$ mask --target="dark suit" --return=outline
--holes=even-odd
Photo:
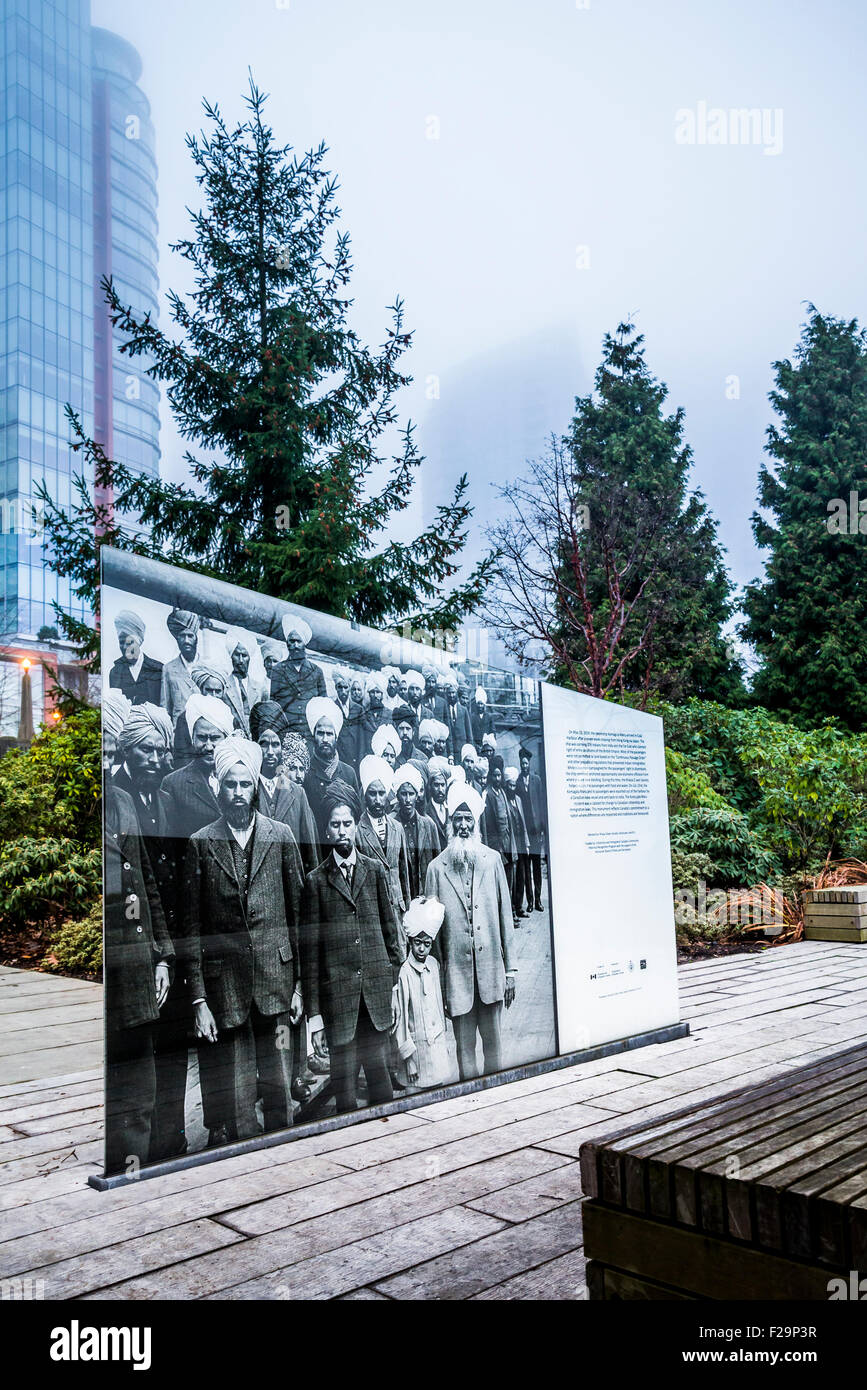
[[[307,877],[302,904],[302,968],[307,1015],[322,1015],[331,1057],[332,1082],[340,1112],[355,1109],[358,1071],[364,1066],[371,1105],[391,1099],[393,1094],[388,1072],[386,1047],[392,1019],[392,991],[402,963],[397,920],[389,889],[388,875],[382,864],[356,851],[356,864],[351,889],[336,864],[332,853]]]
[[[289,1009],[298,974],[298,929],[302,871],[297,845],[289,828],[255,812],[252,835],[243,849],[237,844],[224,818],[192,834],[185,869],[184,929],[191,1000],[206,1000],[218,1029],[218,1042],[200,1041],[199,1053],[204,1119],[210,1129],[226,1124],[230,1138],[246,1138],[260,1132],[255,1112],[257,1093],[261,1090],[266,1132],[291,1124],[289,1029]]]
[[[325,842],[325,826],[322,802],[324,795],[334,780],[340,780],[353,788],[356,793],[360,793],[358,778],[354,768],[340,760],[332,777],[325,776],[318,761],[313,758],[303,784],[304,790],[314,816],[321,841]]]
[[[398,818],[405,837],[409,865],[411,898],[424,894],[424,886],[428,866],[441,852],[439,833],[436,826],[427,816],[417,812],[409,823]]]
[[[542,884],[541,865],[542,836],[544,832],[546,812],[544,792],[541,779],[537,774],[530,772],[525,783],[524,777],[520,776],[517,783],[517,794],[521,801],[529,843],[529,858],[532,874],[532,888],[528,877],[525,885],[529,908],[534,906],[533,895],[536,904],[541,905],[541,888]]]
[[[120,657],[115,661],[109,673],[109,687],[119,690],[135,705],[147,702],[159,705],[161,698],[163,663],[144,655],[137,680],[133,679],[129,664]]]
[[[317,696],[327,696],[325,676],[321,668],[305,658],[298,669],[288,661],[276,663],[272,666],[270,681],[270,699],[280,704],[288,718],[291,730],[307,738],[306,706],[309,700]]]
[[[337,738],[337,747],[338,757],[344,762],[357,768],[361,756],[362,732],[362,722],[364,714],[363,704],[351,697],[346,707],[337,700],[334,700],[343,715],[344,720],[340,733]]]
[[[185,1099],[188,1064],[193,1028],[193,1013],[188,985],[184,942],[179,940],[176,967],[168,1000],[164,1006],[155,1033],[157,1101],[153,1131],[151,1161],[160,1161],[183,1152],[185,1147]],[[164,845],[175,901],[180,911],[186,895],[185,870],[187,843],[194,832],[218,819],[221,813],[202,760],[195,759],[164,778],[160,791]],[[186,722],[182,715],[177,724],[186,731]]]
[[[446,699],[442,722],[449,727],[449,736],[448,749],[456,764],[460,762],[462,749],[465,745],[474,743],[472,724],[467,707],[457,701],[452,705]]]
[[[104,855],[105,893],[105,978],[107,1009],[106,1048],[106,1124],[105,1163],[107,1172],[122,1172],[132,1157],[141,1165],[148,1162],[155,1092],[152,1026],[160,1016],[156,1001],[155,966],[162,961],[171,965],[174,947],[167,932],[157,887],[142,842],[134,805],[129,795],[106,777]]]
[[[371,743],[376,730],[381,726],[391,724],[391,714],[387,709],[383,708],[377,711],[368,708],[361,716],[358,730],[357,751],[358,761],[372,752]]]
[[[278,781],[273,797],[269,795],[260,780],[257,808],[262,814],[289,827],[297,843],[304,873],[308,873],[320,862],[319,837],[317,827],[303,786],[296,783]]]
[[[405,913],[411,900],[409,867],[406,843],[401,825],[394,817],[386,815],[386,832],[385,845],[381,842],[369,813],[365,810],[358,824],[356,843],[360,852],[382,863],[388,875],[391,898],[397,913]]]
[[[472,740],[478,753],[481,753],[482,744],[485,734],[495,733],[494,718],[488,706],[484,706],[480,715],[477,706],[474,702],[469,712],[472,732]]]

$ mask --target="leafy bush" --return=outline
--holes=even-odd
[[[82,845],[98,846],[100,837],[101,764],[100,759],[100,716],[98,710],[85,709],[40,734],[28,750],[13,749],[0,759],[0,843],[23,837],[68,837]]]
[[[670,822],[671,849],[684,855],[705,855],[710,862],[706,880],[710,885],[725,887],[731,886],[748,887],[768,879],[780,871],[774,854],[759,841],[752,831],[749,818],[743,813],[732,809],[700,808],[674,816]]]
[[[50,940],[50,953],[43,962],[43,968],[58,973],[80,973],[99,976],[102,970],[102,905],[97,901],[84,916],[64,922],[53,933]]]
[[[30,923],[55,924],[90,903],[101,890],[101,850],[84,848],[69,838],[33,838],[28,836],[0,843],[0,918],[14,925]]]
[[[667,747],[665,751],[669,814],[673,816],[685,810],[702,808],[729,809],[727,801],[713,788],[707,772],[699,765],[685,754]]]

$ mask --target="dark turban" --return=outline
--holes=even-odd
[[[201,620],[198,614],[190,611],[174,608],[167,617],[166,622],[169,632],[176,638],[183,634],[195,635],[199,632]]]
[[[407,722],[411,724],[415,727],[418,722],[416,712],[406,703],[395,708],[392,712],[392,721],[395,727],[402,722]]]
[[[525,757],[532,760],[533,755],[531,751],[525,746],[521,745],[519,748],[519,757]]]
[[[498,769],[502,772],[506,771],[503,757],[497,753],[491,756],[489,763],[489,775]]]
[[[357,793],[350,785],[335,777],[323,794],[320,805],[323,822],[327,822],[336,807],[345,805],[350,809],[356,822],[360,819],[362,811],[361,803]]]
[[[296,760],[300,761],[306,773],[310,765],[310,754],[307,742],[302,736],[294,732],[289,732],[284,735],[282,742],[284,764]]]
[[[291,729],[288,718],[281,706],[276,701],[264,700],[256,703],[250,711],[249,719],[251,735],[254,741],[258,741],[261,735],[272,729],[282,741],[284,735]]]

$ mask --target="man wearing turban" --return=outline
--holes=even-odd
[[[178,648],[178,656],[164,666],[159,702],[175,724],[186,703],[195,690],[192,679],[192,670],[197,661],[200,620],[199,615],[190,611],[174,608],[166,619],[166,625]]]
[[[494,732],[494,718],[489,708],[487,691],[480,685],[476,687],[470,714],[472,733],[472,740],[477,749],[481,753],[485,735]]]
[[[112,749],[124,732],[116,726],[123,711],[118,700],[108,700],[104,712],[105,758],[103,793],[104,803],[104,866],[106,1021],[106,1169],[110,1174],[126,1171],[131,1156],[143,1165],[149,1162],[156,1091],[153,1032],[168,993],[174,952],[132,799],[111,774]]]
[[[528,875],[526,884],[527,910],[539,912],[543,911],[542,894],[542,838],[545,833],[546,817],[545,796],[541,777],[531,771],[532,751],[523,744],[519,749],[520,774],[517,784],[517,794],[522,804],[529,843],[529,858],[532,877],[532,886]]]
[[[190,672],[194,691],[220,700],[226,707],[231,719],[231,729],[241,729],[239,717],[229,700],[227,694],[228,678],[224,670],[213,664],[199,660]],[[193,756],[190,732],[186,718],[179,717],[176,722],[173,749],[174,769],[179,770],[190,762]]]
[[[301,618],[291,614],[284,617],[282,625],[288,652],[286,661],[273,666],[271,672],[271,699],[279,703],[287,715],[291,732],[306,733],[305,709],[313,697],[325,697],[327,693],[325,677],[321,667],[309,660],[306,653],[307,646],[313,637],[310,626]]]
[[[358,758],[366,756],[372,751],[372,742],[374,735],[379,728],[391,722],[390,712],[385,708],[385,699],[387,684],[386,676],[380,670],[369,673],[365,681],[364,706],[359,722],[358,745]]]
[[[371,751],[373,755],[385,759],[393,769],[402,748],[400,737],[396,729],[391,725],[382,724],[376,731],[371,740]]]
[[[262,687],[254,678],[250,670],[252,653],[258,649],[255,639],[240,628],[229,627],[226,634],[225,643],[227,654],[231,663],[231,670],[227,680],[226,698],[235,712],[235,726],[247,736],[250,732],[250,710],[263,695]]]
[[[196,830],[218,818],[217,792],[218,786],[214,771],[214,752],[218,742],[233,733],[233,714],[221,698],[196,692],[189,698],[181,718],[192,752],[191,762],[166,776],[160,794],[166,798],[169,833],[176,841],[186,842]]]
[[[308,702],[305,711],[306,722],[313,741],[309,770],[305,778],[304,788],[318,827],[321,840],[325,840],[325,827],[323,805],[324,795],[332,781],[337,780],[351,787],[358,794],[358,779],[354,768],[340,759],[338,751],[338,740],[343,724],[343,717],[336,703],[326,697],[315,697]]]
[[[428,762],[428,784],[425,810],[428,817],[436,827],[438,838],[438,852],[442,851],[448,843],[448,818],[446,802],[450,776],[453,770],[445,757],[434,755]]]
[[[365,809],[358,823],[356,845],[361,852],[381,862],[388,875],[390,896],[399,922],[410,901],[410,885],[409,866],[405,836],[399,822],[388,813],[390,795],[392,791],[394,778],[393,770],[383,758],[370,755],[362,759],[359,772]]]
[[[504,784],[504,759],[498,754],[493,754],[489,759],[488,767],[487,786],[484,793],[484,838],[487,845],[501,853],[511,896],[514,892],[518,853],[520,848]]]
[[[338,755],[343,762],[356,767],[359,760],[360,729],[364,706],[351,693],[351,673],[343,666],[334,666],[329,673],[334,691],[334,701],[341,713],[343,724],[337,740]]]
[[[102,713],[102,746],[103,768],[107,773],[116,772],[116,762],[121,732],[132,707],[127,697],[118,690],[107,690],[103,696],[101,709]]]
[[[356,842],[360,803],[357,791],[335,779],[323,795],[322,804],[327,851],[322,863],[308,876],[303,900],[302,963],[305,996],[315,1054],[320,1057],[330,1051],[332,1084],[339,1113],[356,1110],[359,1068],[364,1067],[369,1101],[372,1106],[392,1100],[393,1091],[388,1068],[388,1034],[394,1023],[393,990],[403,960],[400,936],[386,870],[380,861],[359,852]]]
[[[116,615],[114,622],[120,653],[109,672],[109,686],[119,690],[134,704],[160,702],[163,667],[162,663],[144,654],[142,647],[145,636],[145,624],[138,614],[130,610],[123,610]]]
[[[420,812],[419,806],[424,804],[425,781],[419,769],[414,762],[408,762],[397,768],[394,775],[394,788],[397,798],[397,819],[402,829],[406,841],[410,878],[410,896],[416,897],[423,891],[427,867],[439,851],[439,838],[435,824],[427,815]]]
[[[445,709],[445,702],[439,687],[439,674],[436,667],[430,664],[425,664],[422,668],[422,674],[424,681],[424,688],[418,713],[420,719],[429,719],[437,721],[444,717]]]
[[[509,1009],[515,997],[515,972],[510,963],[513,922],[511,897],[501,855],[483,844],[477,831],[483,810],[482,799],[473,787],[454,781],[448,790],[447,807],[450,820],[449,845],[430,863],[425,880],[424,896],[436,898],[444,905],[443,925],[434,948],[442,964],[446,1009],[453,1022],[461,1080],[478,1077],[477,1042],[481,1035],[485,1075],[502,1069],[501,1023],[503,1008]]]
[[[288,740],[297,739],[304,751],[305,764],[310,765],[306,743],[288,729],[288,720],[281,706],[273,701],[261,701],[250,710],[251,735],[262,751],[262,763],[258,781],[257,810],[266,816],[288,826],[298,845],[304,872],[309,872],[319,862],[317,829],[302,783],[288,778],[284,772],[284,754]]]
[[[457,763],[463,746],[473,742],[472,725],[469,712],[466,706],[459,701],[458,694],[459,687],[457,675],[450,670],[445,679],[445,696],[441,718],[448,728],[448,753]]]
[[[284,1128],[292,1123],[290,1049],[282,1044],[290,1026],[301,1019],[303,1008],[300,978],[299,913],[303,874],[298,848],[289,828],[260,814],[254,807],[263,754],[258,744],[236,733],[216,743],[213,770],[218,783],[219,819],[191,835],[186,859],[184,936],[199,1055],[204,1122],[209,1131],[209,1148],[261,1133],[256,1111],[257,1096],[262,1096],[265,1133]]]

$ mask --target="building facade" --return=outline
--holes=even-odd
[[[122,358],[106,311],[101,279],[112,274],[121,296],[138,310],[157,312],[157,167],[149,104],[139,85],[141,63],[135,50],[120,37],[90,25],[89,0],[4,0],[0,14],[0,462],[0,681],[6,693],[0,704],[0,738],[16,737],[18,725],[15,691],[23,661],[65,668],[75,656],[56,636],[55,602],[77,619],[88,619],[66,581],[45,568],[40,530],[32,521],[36,490],[43,479],[52,497],[65,507],[74,499],[73,477],[81,468],[80,456],[71,453],[67,403],[111,456],[154,476],[159,470],[158,390],[142,372],[142,362]],[[51,679],[32,680],[34,726],[51,716]]]

